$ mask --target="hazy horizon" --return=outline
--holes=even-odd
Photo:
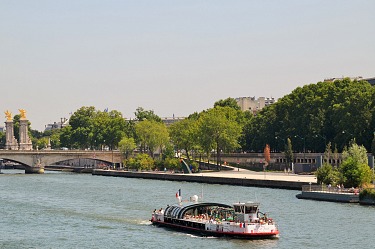
[[[366,0],[354,1],[310,1],[306,0],[266,1],[237,0],[231,1],[165,1],[122,1],[114,0],[48,1],[44,0],[28,1],[10,1],[0,0],[0,50],[1,112],[8,110],[14,115],[19,113],[17,109],[24,109],[33,129],[43,131],[46,124],[58,121],[83,106],[94,106],[98,109],[118,110],[127,118],[133,118],[137,107],[152,110],[161,117],[181,117],[213,107],[214,102],[221,99],[252,96],[281,98],[297,87],[335,77],[375,77],[375,14],[375,1]]]

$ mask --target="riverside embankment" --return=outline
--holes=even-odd
[[[310,184],[308,183],[316,184],[316,177],[311,175],[300,175],[279,173],[261,172],[256,172],[240,169],[240,170],[198,173],[194,174],[182,174],[158,172],[134,172],[128,171],[106,170],[95,169],[92,173],[94,175],[118,177],[137,178],[174,181],[182,181],[203,183],[212,184],[221,184],[239,186],[250,186],[272,188],[297,190],[301,190],[303,185]]]

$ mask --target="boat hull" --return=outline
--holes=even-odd
[[[259,233],[244,233],[228,232],[220,231],[206,230],[201,228],[195,227],[191,227],[177,224],[159,221],[151,221],[153,225],[169,228],[171,229],[180,231],[193,233],[202,236],[224,237],[238,238],[245,239],[249,239],[253,240],[258,239],[277,239],[279,234],[279,232],[278,231],[270,233],[269,232]]]

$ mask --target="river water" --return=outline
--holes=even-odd
[[[192,183],[95,176],[88,174],[79,174],[59,172],[48,172],[38,175],[26,175],[16,170],[2,170],[5,174],[0,174],[0,248],[373,248],[375,244],[375,207],[361,206],[357,204],[347,204],[300,200],[295,197],[298,191],[221,185],[213,185]],[[175,194],[180,187],[184,198],[204,192],[204,200],[230,204],[239,201],[261,201],[261,211],[266,212],[279,223],[280,238],[275,240],[259,240],[255,241],[195,236],[152,226],[149,221],[152,211],[175,203]]]

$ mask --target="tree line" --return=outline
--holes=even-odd
[[[88,107],[82,107],[74,112],[69,120],[69,125],[61,129],[42,132],[30,129],[30,134],[34,146],[40,149],[45,148],[50,140],[52,148],[66,147],[72,149],[121,149],[128,157],[135,148],[154,157],[153,153],[157,150],[163,155],[171,151],[182,151],[189,160],[191,156],[204,155],[208,157],[212,153],[216,153],[218,163],[222,153],[239,152],[262,152],[268,143],[270,151],[284,152],[292,148],[296,152],[323,152],[329,142],[335,150],[341,153],[351,140],[355,138],[357,143],[364,146],[367,151],[374,153],[375,147],[375,88],[365,81],[352,81],[347,78],[331,82],[320,82],[299,87],[273,104],[264,108],[259,112],[255,114],[248,111],[241,111],[234,98],[229,98],[215,102],[213,107],[198,113],[194,113],[167,128],[159,116],[150,110],[145,110],[140,107],[135,111],[135,118],[131,120],[125,120],[120,111],[101,111],[92,106]],[[15,134],[17,137],[18,129],[19,115],[15,115],[14,120]],[[4,134],[0,134],[0,142],[4,147],[5,141]]]

